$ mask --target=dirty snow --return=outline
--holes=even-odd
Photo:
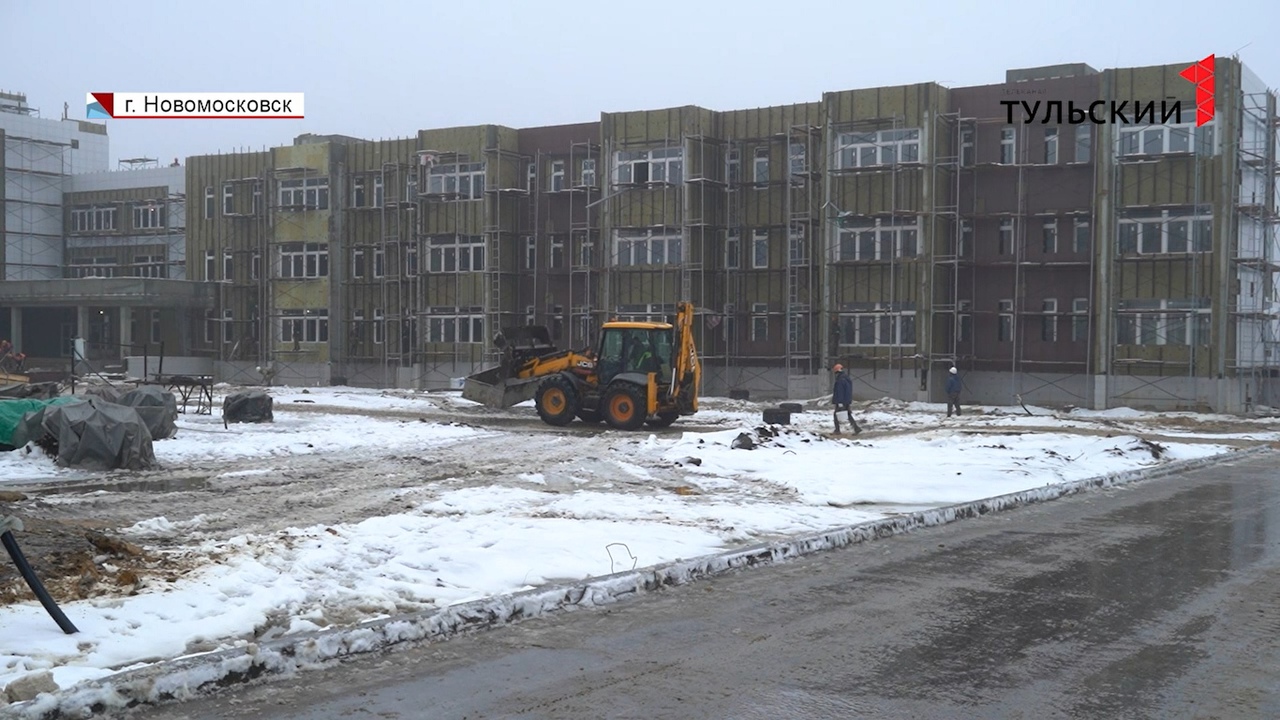
[[[713,399],[689,424],[723,430],[620,433],[609,431],[571,437],[497,426],[485,429],[451,420],[483,425],[482,415],[454,415],[467,404],[455,395],[327,389],[302,391],[274,388],[276,423],[223,427],[218,416],[181,415],[178,437],[155,442],[156,457],[168,468],[237,461],[214,479],[245,484],[275,476],[275,465],[292,457],[332,453],[369,459],[422,451],[459,456],[476,471],[448,478],[411,481],[393,491],[372,489],[400,509],[350,522],[276,527],[264,532],[205,533],[225,513],[195,512],[145,518],[116,532],[141,546],[165,537],[163,552],[204,560],[203,568],[173,583],[148,578],[136,595],[63,604],[80,634],[64,636],[36,601],[0,608],[0,687],[31,672],[49,669],[61,687],[159,661],[304,631],[441,607],[559,581],[574,580],[713,553],[733,546],[881,518],[904,509],[935,507],[1232,450],[1223,442],[1145,442],[1140,432],[1198,437],[1184,413],[1175,428],[1157,428],[1162,415],[1119,411],[1024,414],[1020,409],[986,408],[962,419],[947,419],[941,405],[884,402],[867,404],[857,416],[867,431],[861,436],[829,437],[830,408],[818,404],[779,432],[757,432],[760,405]],[[0,475],[11,481],[80,478],[86,473],[57,469],[42,453],[19,450],[0,456]],[[1240,425],[1236,438],[1275,439],[1280,425],[1260,422]],[[418,420],[371,417],[357,412],[387,410],[422,413]],[[518,468],[507,462],[491,450],[500,446],[527,459]],[[734,450],[733,441],[746,432],[757,447]],[[296,399],[314,400],[314,411],[292,411]],[[533,412],[516,408],[507,414],[528,416],[538,428]]]

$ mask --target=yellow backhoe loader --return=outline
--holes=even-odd
[[[688,303],[680,303],[673,323],[609,321],[602,325],[598,349],[576,351],[555,349],[544,326],[530,326],[504,329],[494,340],[504,354],[500,365],[465,378],[462,397],[495,408],[507,408],[533,398],[541,420],[553,426],[565,426],[577,418],[588,423],[606,422],[615,429],[634,430],[646,425],[659,428],[671,425],[678,417],[697,413],[702,368],[693,337],[694,307]]]

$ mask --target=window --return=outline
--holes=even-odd
[[[725,248],[725,256],[724,263],[726,268],[735,269],[740,268],[741,265],[740,230],[728,230],[726,235]]]
[[[288,243],[280,246],[280,268],[279,277],[296,279],[328,277],[328,245],[324,243]]]
[[[133,260],[132,274],[134,277],[155,278],[161,278],[165,276],[164,267],[165,259],[165,255],[134,255]]]
[[[164,208],[158,205],[148,204],[133,207],[133,225],[134,229],[156,229],[164,227]]]
[[[753,169],[753,181],[755,185],[760,187],[768,185],[769,180],[769,161],[770,151],[768,147],[757,147],[754,152]]]
[[[966,257],[970,255],[973,245],[973,226],[971,221],[967,220],[961,220],[960,226],[959,257]]]
[[[792,223],[789,232],[789,254],[790,264],[794,266],[803,266],[808,265],[809,258],[808,255],[807,228],[801,223]]]
[[[419,193],[418,173],[414,172],[409,172],[406,176],[405,200],[411,202],[415,202]]]
[[[1000,158],[999,162],[1003,164],[1013,164],[1016,159],[1015,130],[1012,128],[1005,128],[1001,130]]]
[[[876,132],[860,132],[842,133],[837,136],[837,152],[840,169],[892,165],[902,163],[917,163],[920,159],[920,129],[890,129]]]
[[[233,215],[235,212],[235,195],[234,191],[235,187],[233,183],[223,183],[222,189],[223,203],[222,211],[223,215]]]
[[[415,244],[404,247],[404,275],[411,277],[419,274],[418,253],[418,248]]]
[[[1057,342],[1057,303],[1056,299],[1045,299],[1042,303],[1042,324],[1041,333],[1043,342]]]
[[[384,203],[384,191],[383,178],[379,175],[374,177],[373,184],[374,190],[373,207],[383,207]]]
[[[615,154],[615,184],[671,183],[675,184],[683,182],[683,150],[677,146],[647,150],[633,151],[620,151]]]
[[[228,250],[224,252],[223,259],[223,279],[229,281],[234,279],[234,261],[232,252]]]
[[[323,210],[329,208],[329,182],[328,177],[284,180],[279,183],[279,205],[285,209],[314,209]]]
[[[527,191],[532,194],[536,191],[536,184],[537,168],[536,163],[530,162],[527,166]]]
[[[564,190],[565,170],[565,162],[559,160],[552,162],[549,186],[550,192],[558,192]]]
[[[1042,233],[1043,241],[1043,252],[1046,254],[1056,254],[1058,251],[1058,239],[1057,220],[1045,220]]]
[[[769,242],[768,231],[763,229],[753,230],[752,267],[756,269],[762,269],[769,267]]]
[[[427,193],[434,195],[447,195],[459,200],[480,200],[484,198],[485,182],[485,162],[477,163],[461,163],[435,166],[429,170]]]
[[[385,323],[382,308],[375,308],[373,312],[373,342],[376,344],[382,344],[384,341]]]
[[[428,241],[429,261],[429,273],[479,272],[485,269],[485,248],[482,236],[447,235],[431,237]]]
[[[1085,254],[1090,252],[1091,240],[1089,221],[1078,219],[1074,221],[1074,242],[1073,251],[1078,254]]]
[[[961,132],[960,162],[962,166],[970,166],[974,164],[974,130],[971,128],[964,128]]]
[[[1014,232],[1013,219],[1007,218],[1002,220],[999,227],[998,246],[998,255],[1008,255],[1013,253]]]
[[[323,309],[293,310],[281,310],[280,331],[279,337],[281,342],[290,343],[323,343],[328,342],[328,310]]]
[[[1146,299],[1120,301],[1117,317],[1116,342],[1123,345],[1148,345],[1201,346],[1209,344],[1211,316],[1209,298],[1162,300]]]
[[[959,300],[957,308],[959,323],[958,342],[969,342],[973,339],[972,324],[972,313],[971,315],[972,304],[970,300]]]
[[[1194,152],[1204,155],[1211,155],[1215,153],[1214,142],[1214,123],[1209,123],[1198,128],[1191,122],[1180,124],[1150,125],[1130,125],[1121,129],[1119,135],[1120,155],[1125,157],[1141,155],[1156,155]]]
[[[591,267],[594,263],[594,243],[586,233],[578,233],[574,241],[577,249],[576,254],[576,264],[580,267]]]
[[[205,251],[205,281],[214,281],[217,279],[216,274],[215,253],[211,250]]]
[[[751,331],[751,341],[755,342],[768,341],[768,307],[767,303],[752,303]]]
[[[73,210],[71,214],[72,228],[74,232],[112,231],[116,229],[116,208],[112,207],[88,208]]]
[[[216,316],[213,310],[206,310],[205,314],[204,333],[204,343],[212,345],[216,336],[216,329],[215,325],[217,324]]]
[[[728,152],[726,158],[726,182],[731,186],[735,185],[741,181],[741,169],[740,152],[736,148]]]
[[[619,266],[634,265],[654,265],[677,264],[683,261],[682,244],[682,236],[678,231],[664,230],[620,230],[615,232],[615,248],[614,263]]]
[[[385,274],[385,252],[383,248],[376,248],[374,251],[373,273],[375,278],[382,278]]]
[[[807,173],[807,147],[802,143],[790,143],[789,153],[790,165],[790,173],[793,175],[801,175]]]
[[[564,247],[565,243],[564,238],[560,237],[550,239],[550,268],[555,269],[561,269],[564,265]]]
[[[1058,128],[1045,128],[1045,135],[1044,158],[1044,164],[1058,164]]]
[[[352,207],[366,207],[366,189],[365,178],[362,176],[358,176],[353,179],[353,184]]]
[[[205,191],[205,219],[210,220],[216,216],[216,210],[214,190],[213,186],[206,186]]]
[[[91,277],[109,278],[116,276],[117,259],[113,257],[99,257],[95,258],[83,258],[76,261],[72,275],[80,278]]]
[[[840,344],[847,346],[891,346],[914,345],[916,341],[916,312],[914,303],[851,303],[842,309],[839,318]]]
[[[998,342],[1009,342],[1012,340],[1013,318],[1013,301],[1008,299],[998,301],[999,314],[998,319]]]
[[[1078,163],[1085,163],[1090,162],[1092,151],[1092,126],[1088,124],[1082,124],[1075,127],[1075,153],[1074,160]]]
[[[222,326],[222,343],[229,344],[234,342],[234,329],[233,312],[230,308],[223,311]]]
[[[1119,254],[1172,254],[1194,252],[1209,252],[1212,248],[1212,219],[1204,216],[1196,217],[1188,215],[1188,210],[1162,210],[1145,212],[1130,211],[1127,217],[1121,219],[1118,230]]]
[[[262,182],[257,180],[253,182],[252,191],[253,212],[256,216],[262,213]]]
[[[161,310],[150,310],[150,343],[160,343],[162,339]]]
[[[1072,304],[1072,342],[1079,342],[1086,341],[1088,337],[1088,327],[1089,323],[1088,308],[1088,298],[1074,298]]]
[[[252,280],[258,280],[261,276],[261,254],[257,251],[252,252],[250,274]]]
[[[838,243],[834,248],[836,261],[872,261],[914,257],[918,255],[918,241],[919,229],[915,219],[878,218],[874,220],[846,224],[839,230]]]
[[[487,340],[484,330],[484,319],[482,314],[461,314],[442,316],[430,316],[427,321],[427,341],[433,343],[449,343],[482,344]]]
[[[535,269],[537,265],[537,251],[536,238],[532,236],[526,236],[524,239],[524,245],[525,269]]]
[[[365,274],[365,251],[362,249],[354,249],[352,255],[352,278],[362,278]]]
[[[586,187],[596,187],[596,159],[591,158],[581,160],[580,185]]]

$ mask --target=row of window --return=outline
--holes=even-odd
[[[118,225],[118,207],[93,207],[72,209],[70,213],[70,225],[69,232],[79,233],[126,230]],[[131,207],[132,225],[127,229],[138,230],[151,230],[162,229],[166,227],[168,213],[165,205],[153,203],[136,204]]]
[[[327,308],[313,309],[288,309],[279,311],[281,316],[275,322],[275,336],[280,343],[305,344],[327,343],[329,339],[329,316]],[[432,343],[449,343],[482,344],[488,342],[483,315],[478,313],[463,313],[455,315],[428,316],[423,321],[426,331],[426,341]],[[226,345],[236,341],[234,313],[230,310],[224,310],[220,318],[211,310],[206,315],[204,342],[211,344],[220,341]],[[385,342],[386,324],[382,308],[373,310],[373,320],[365,320],[363,309],[353,312],[352,330],[356,337],[370,339],[379,346]],[[155,315],[153,334],[159,336],[158,310]]]
[[[131,264],[122,265],[117,257],[102,257],[73,259],[67,267],[67,276],[73,278],[84,278],[95,277],[102,278],[125,277],[160,278],[167,277],[166,261],[164,255],[134,255]]]
[[[426,247],[429,273],[458,273],[484,271],[485,246],[483,236],[445,236],[428,240]],[[287,243],[279,246],[276,277],[287,279],[311,279],[328,277],[330,272],[328,243]],[[384,249],[376,248],[371,251],[372,268],[366,267],[366,250],[357,248],[352,251],[352,278],[383,277],[386,269]],[[228,251],[222,253],[222,270],[219,278],[216,251],[209,250],[204,253],[204,278],[208,281],[229,281],[235,279],[234,255]],[[418,247],[409,246],[403,249],[404,275],[419,275]],[[250,261],[250,280],[258,280],[261,275],[261,253],[253,252]]]

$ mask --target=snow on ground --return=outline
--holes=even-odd
[[[752,542],[882,518],[897,511],[952,504],[1166,462],[1228,452],[1224,444],[1163,442],[1157,447],[1085,413],[1018,415],[997,409],[950,421],[938,405],[878,403],[856,414],[869,430],[916,430],[908,433],[829,438],[830,407],[795,415],[793,427],[760,432],[759,405],[712,399],[695,424],[724,426],[723,431],[608,433],[570,438],[448,424],[448,413],[431,421],[381,419],[355,414],[289,411],[290,399],[359,410],[446,407],[457,398],[343,389],[276,390],[276,423],[223,426],[215,416],[181,415],[178,437],[155,443],[157,458],[169,468],[234,459],[252,461],[323,452],[387,453],[390,449],[448,443],[483,453],[480,441],[528,445],[529,461],[493,477],[425,481],[394,493],[404,511],[354,522],[210,539],[198,533],[203,517],[156,517],[120,531],[145,548],[148,538],[189,539],[173,553],[209,561],[202,569],[174,583],[148,580],[135,596],[72,602],[62,608],[82,632],[64,636],[36,602],[0,608],[0,687],[28,673],[48,669],[61,686],[174,657],[229,647],[292,633],[438,607],[564,580],[575,580],[697,556]],[[41,454],[18,450],[0,457],[0,472],[7,477],[68,477]],[[561,442],[574,443],[573,462],[547,460]],[[1149,420],[1148,416],[1112,412],[1107,422]],[[743,433],[752,438],[753,449],[734,448]],[[1047,426],[1054,431],[1020,432],[1019,426]],[[248,466],[231,474],[249,477],[260,471]],[[1106,427],[1112,435],[1070,432]]]

